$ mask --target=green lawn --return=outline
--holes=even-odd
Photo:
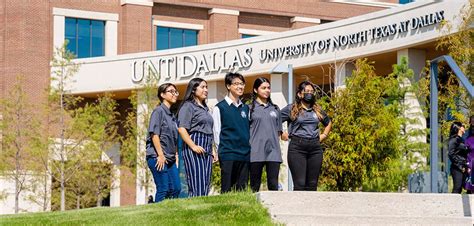
[[[82,225],[87,224],[126,225],[206,225],[210,224],[215,225],[274,225],[267,211],[256,199],[255,195],[246,191],[245,193],[231,193],[223,195],[187,199],[167,200],[161,203],[136,206],[132,206],[112,208],[94,208],[61,212],[38,213],[28,214],[8,215],[0,217],[0,225]]]

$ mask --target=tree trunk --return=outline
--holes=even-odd
[[[47,211],[48,207],[48,193],[49,195],[48,190],[48,174],[49,173],[45,172],[44,180],[43,193],[44,191],[43,196],[43,211]]]
[[[18,213],[19,211],[19,198],[21,190],[20,183],[21,176],[20,173],[20,152],[17,148],[15,160],[15,170],[14,174],[15,184],[15,213]],[[18,146],[17,147],[18,149]]]
[[[61,194],[60,199],[60,209],[61,211],[65,211],[65,188],[64,167],[64,163],[61,163],[60,181],[60,190]]]
[[[18,180],[19,180],[16,176],[15,181],[15,213],[18,213],[19,211],[19,198],[20,192],[19,185],[20,187],[19,182]],[[17,174],[17,172],[14,173]]]
[[[96,194],[97,199],[96,206],[98,207],[102,206],[101,188],[101,179],[99,178],[98,180]]]
[[[100,192],[98,192],[97,197],[97,201],[96,205],[97,207],[101,207],[102,205],[102,198],[100,194]]]
[[[63,98],[64,94],[64,90],[63,77],[65,72],[63,66],[62,70],[62,74],[61,72],[59,87],[60,85],[60,105],[61,109],[60,114],[60,123],[61,129],[60,127],[61,132],[60,137],[61,141],[60,152],[61,159],[60,186],[61,195],[60,200],[60,205],[61,211],[65,211],[65,177],[64,173],[65,169],[65,158],[64,156],[65,152],[64,135],[65,137],[64,112],[64,102]]]
[[[76,209],[80,209],[80,195],[77,195],[76,198]]]

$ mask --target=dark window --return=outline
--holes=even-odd
[[[176,48],[191,46],[197,45],[197,37],[198,31],[194,30],[186,29],[173,28],[163,27],[158,26],[157,29],[156,50],[162,50]]]
[[[399,0],[400,5],[401,4],[405,4],[410,3],[415,1],[413,0]]]
[[[256,37],[258,35],[254,35],[243,34],[242,33],[241,38],[245,39],[243,38],[246,38]]]
[[[68,41],[67,49],[75,54],[77,58],[85,58],[90,57],[105,56],[105,21],[70,18],[66,18],[65,23],[65,37]]]

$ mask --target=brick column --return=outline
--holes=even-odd
[[[153,51],[153,29],[152,16],[153,0],[121,0],[122,11],[120,23],[120,27],[122,36],[121,50],[121,54],[149,51]],[[147,203],[147,194],[144,180],[147,169],[143,162],[145,158],[144,137],[140,136],[138,138],[137,151],[137,169],[134,188],[127,185],[131,182],[130,178],[126,178],[127,174],[131,175],[131,172],[124,172],[123,183],[123,188],[120,193],[128,198],[133,198],[133,191],[135,194],[135,204],[139,205]],[[137,115],[137,124],[138,128],[146,127],[143,123],[143,118],[139,116],[147,107],[139,103]],[[121,200],[121,204],[130,204],[130,200],[125,199]]]
[[[297,29],[311,26],[318,25],[321,23],[321,20],[316,18],[298,17],[294,17],[290,19],[291,25],[291,29]]]
[[[122,0],[121,3],[122,7],[121,30],[122,37],[121,50],[121,54],[143,52],[148,51],[152,51],[153,34],[152,23],[152,16],[153,0]]]
[[[210,26],[209,43],[221,42],[224,41],[238,39],[240,38],[238,31],[238,21],[239,11],[215,8],[208,11],[210,16],[209,21],[210,19]]]

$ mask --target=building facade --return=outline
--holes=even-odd
[[[383,1],[311,0],[254,1],[180,0],[48,0],[10,1],[0,1],[0,98],[5,98],[14,83],[16,74],[25,74],[29,94],[35,102],[41,102],[45,97],[38,94],[50,85],[51,68],[50,63],[55,48],[61,46],[68,40],[67,48],[75,53],[81,66],[72,88],[74,94],[91,98],[106,92],[112,92],[124,108],[129,106],[128,99],[132,90],[136,90],[151,71],[161,82],[171,82],[176,84],[180,93],[184,93],[188,81],[196,76],[208,80],[209,92],[208,105],[212,107],[226,95],[223,79],[226,72],[234,71],[244,74],[247,84],[252,84],[257,77],[264,76],[271,80],[273,101],[281,107],[292,102],[294,87],[301,81],[309,79],[324,90],[329,90],[344,86],[344,79],[351,74],[353,67],[351,60],[366,57],[375,62],[378,74],[389,74],[392,66],[406,55],[410,61],[410,66],[418,75],[425,65],[425,61],[443,54],[435,48],[436,39],[442,34],[437,29],[443,19],[457,24],[461,20],[456,16],[468,1],[463,0],[441,1],[407,1],[387,0]],[[131,173],[122,172],[118,189],[113,192],[113,205],[144,204],[146,200],[144,188],[136,179],[130,179]],[[285,190],[292,187],[288,183],[287,170],[282,170],[283,186]],[[246,85],[246,93],[251,93],[251,85]],[[281,148],[286,153],[286,143]],[[138,175],[146,169],[138,169]]]

